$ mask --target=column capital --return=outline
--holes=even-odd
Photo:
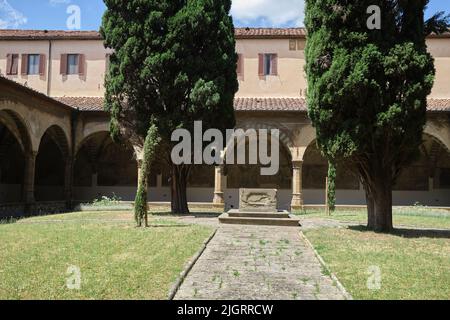
[[[302,168],[303,164],[304,161],[302,160],[294,160],[293,162],[292,160],[292,165],[294,169],[298,169]]]
[[[29,158],[28,159],[30,158],[35,159],[37,157],[38,153],[38,151],[28,151],[24,153],[25,158]]]

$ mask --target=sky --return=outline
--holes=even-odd
[[[0,29],[32,29],[65,30],[75,29],[88,30],[98,30],[101,23],[101,19],[105,6],[102,0],[0,0]],[[233,0],[232,13],[236,27],[292,27],[303,26],[303,20],[304,0]],[[450,13],[450,0],[430,0],[427,16],[438,11],[446,11]]]

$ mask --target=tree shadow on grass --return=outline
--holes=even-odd
[[[167,217],[186,218],[192,217],[197,218],[215,218],[219,217],[222,213],[204,212],[190,212],[192,213],[186,215],[180,214],[173,214],[170,212],[157,212],[153,213],[149,213],[150,216],[161,217]]]
[[[450,229],[444,229],[441,230],[437,229],[416,229],[398,228],[387,234],[396,236],[404,238],[424,238],[445,239],[450,239]],[[354,231],[365,232],[373,232],[365,226],[360,225],[358,226],[350,226],[347,228]]]
[[[0,217],[0,226],[3,225],[15,224],[16,223],[19,221],[19,218],[7,217],[9,218],[5,217]]]

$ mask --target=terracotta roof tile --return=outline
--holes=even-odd
[[[301,98],[235,98],[235,110],[238,111],[288,111],[305,112],[307,111],[305,99]]]
[[[79,109],[81,111],[102,111],[104,110],[103,106],[104,98],[102,97],[54,97],[54,99],[71,107],[75,109]]]
[[[0,40],[15,40],[19,39],[24,40],[50,40],[48,39],[57,40],[100,40],[102,39],[99,32],[95,31],[73,31],[51,30],[13,30],[8,29],[4,30],[0,30]],[[306,33],[305,28],[236,28],[235,31],[236,38],[244,39],[249,38],[294,38],[305,37]]]
[[[73,31],[51,30],[19,30],[5,29],[0,31],[0,40],[100,40],[102,39],[99,32],[95,31]]]
[[[306,102],[304,98],[236,98],[234,106],[236,111],[241,112],[250,112],[254,111],[265,112],[271,111],[278,112],[307,112]],[[58,101],[81,111],[103,111],[103,97],[55,97],[54,99]],[[428,99],[428,112],[450,112],[450,99]]]
[[[428,99],[428,106],[427,110],[430,112],[450,112],[450,99]]]
[[[240,39],[255,38],[305,38],[306,34],[306,28],[235,28],[235,34],[236,38]]]
[[[0,40],[100,40],[102,39],[98,31],[75,31],[53,30],[22,30],[4,29],[0,31]],[[237,39],[249,39],[272,38],[306,38],[306,28],[248,28],[235,28],[235,35]],[[439,35],[432,34],[428,37],[432,38],[450,38],[450,32]]]

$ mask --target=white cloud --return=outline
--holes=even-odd
[[[305,2],[304,0],[233,0],[231,12],[236,22],[250,26],[257,23],[269,27],[292,26],[303,26]]]
[[[70,4],[71,2],[71,0],[49,0],[49,4],[53,6],[56,6],[62,4]]]
[[[0,29],[18,28],[19,26],[27,23],[27,17],[25,17],[22,13],[15,9],[9,4],[7,0],[0,0]]]

